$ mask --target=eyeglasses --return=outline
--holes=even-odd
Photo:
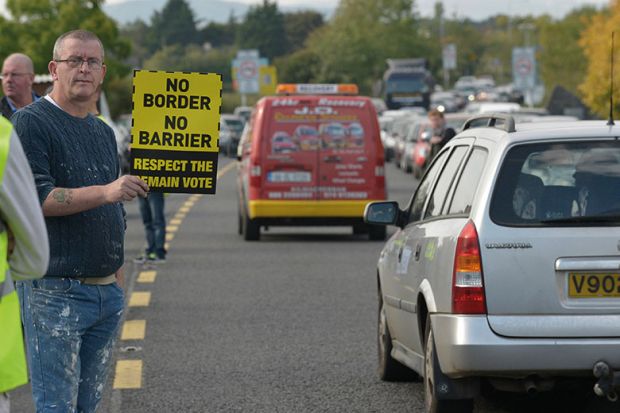
[[[78,57],[70,57],[67,59],[54,59],[55,62],[60,63],[65,62],[71,68],[81,68],[84,63],[86,63],[89,69],[96,71],[101,70],[104,64],[100,59],[94,58],[83,59]]]
[[[0,76],[2,79],[11,77],[13,78],[17,78],[29,75],[33,75],[31,73],[23,72],[9,72],[5,73],[1,73]]]

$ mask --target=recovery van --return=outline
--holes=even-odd
[[[368,225],[363,222],[363,214],[367,202],[386,199],[384,155],[376,111],[370,98],[359,96],[357,86],[350,84],[285,84],[277,86],[277,95],[262,98],[256,105],[242,136],[238,152],[238,212],[239,232],[247,240],[259,240],[261,227],[309,225],[328,226],[351,226],[356,234],[367,233],[371,240],[385,239],[385,227]]]

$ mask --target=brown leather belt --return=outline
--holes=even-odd
[[[112,284],[117,281],[116,280],[116,276],[117,275],[113,274],[108,276],[102,277],[93,277],[73,278],[84,284],[91,285],[107,285]]]

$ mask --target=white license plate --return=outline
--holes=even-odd
[[[297,172],[277,171],[269,172],[267,176],[267,180],[274,183],[285,182],[306,183],[311,182],[311,176],[310,172]]]

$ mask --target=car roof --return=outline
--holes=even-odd
[[[221,119],[224,120],[234,120],[243,121],[243,120],[240,116],[231,114],[221,114]]]
[[[493,139],[497,139],[501,138],[511,142],[536,140],[541,139],[573,138],[620,137],[620,124],[612,126],[606,125],[607,121],[601,120],[594,121],[568,121],[532,122],[516,123],[514,132],[508,132],[500,127],[472,127],[461,132],[457,137],[473,136]]]

